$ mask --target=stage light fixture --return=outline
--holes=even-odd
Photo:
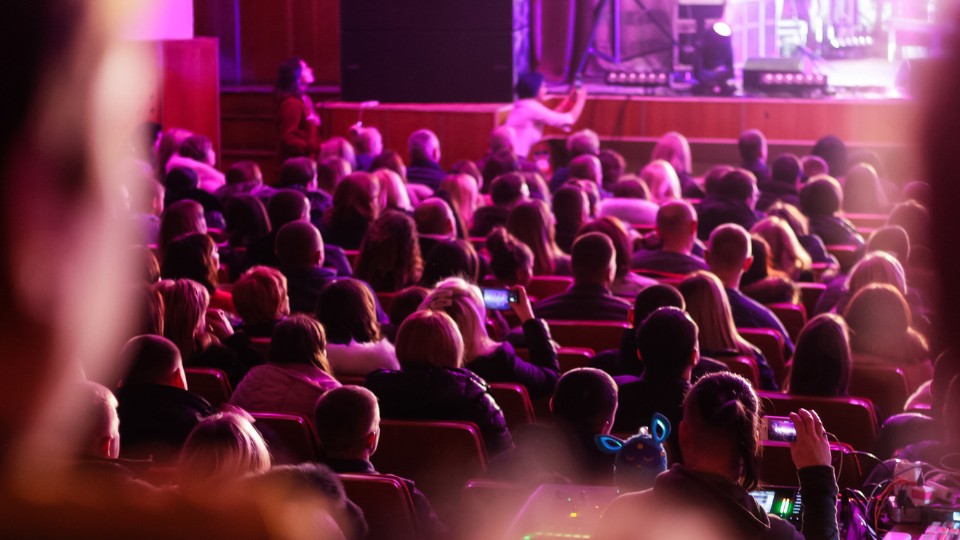
[[[734,88],[730,81],[734,78],[732,39],[732,28],[725,21],[718,21],[702,31],[697,41],[696,63],[692,74],[698,83],[693,90],[695,94],[706,95],[729,95],[733,93]]]
[[[606,83],[610,85],[615,85],[641,87],[652,89],[653,88],[667,86],[670,80],[669,74],[665,72],[655,71],[612,71],[607,73],[606,78]]]
[[[751,58],[744,64],[743,75],[744,91],[799,95],[797,96],[809,95],[818,91],[827,90],[828,78],[823,74],[804,71],[804,63],[800,59],[764,58]]]

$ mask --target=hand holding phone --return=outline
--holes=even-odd
[[[791,413],[790,417],[796,428],[796,439],[791,445],[791,456],[797,469],[814,466],[831,465],[830,447],[826,432],[817,412],[801,409],[796,413]]]
[[[486,308],[501,311],[505,311],[511,309],[511,303],[516,303],[518,298],[516,292],[503,288],[482,288],[481,290],[484,303]]]

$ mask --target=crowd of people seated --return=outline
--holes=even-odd
[[[765,514],[748,492],[762,482],[759,435],[764,396],[856,397],[858,369],[890,367],[906,370],[910,399],[887,412],[886,454],[936,459],[957,452],[960,385],[956,356],[932,335],[928,190],[916,183],[901,187],[873,155],[854,162],[840,139],[825,136],[806,156],[783,155],[768,166],[767,142],[759,130],[746,131],[737,142],[742,161],[695,174],[689,142],[679,132],[665,134],[636,175],[626,172],[626,160],[585,129],[567,137],[569,163],[549,171],[529,161],[540,130],[516,120],[494,130],[488,156],[443,156],[438,136],[424,128],[411,133],[404,152],[387,149],[376,127],[362,127],[324,141],[318,138],[319,119],[306,92],[313,73],[300,58],[282,66],[277,87],[280,174],[265,179],[256,164],[242,161],[220,171],[209,139],[174,127],[155,131],[150,159],[125,180],[130,193],[149,195],[120,211],[138,246],[126,252],[138,267],[134,283],[117,284],[135,293],[118,377],[98,379],[100,372],[70,373],[88,417],[71,463],[83,477],[135,497],[170,497],[187,509],[186,521],[234,509],[252,537],[298,515],[323,536],[364,539],[378,515],[360,507],[343,485],[354,475],[398,478],[423,538],[462,538],[449,491],[439,496],[430,480],[381,467],[377,456],[399,441],[384,434],[401,426],[467,423],[488,477],[515,485],[615,483],[612,456],[596,448],[595,435],[631,435],[661,412],[674,428],[666,443],[670,467],[645,491],[624,494],[611,502],[595,532],[597,538],[838,538],[837,492],[828,432],[837,422],[805,408],[790,413],[798,434],[791,451],[804,503],[803,530]],[[282,436],[269,421],[293,418],[317,448],[314,458],[280,465]],[[616,330],[576,368],[563,361],[575,330],[595,339],[604,328]],[[533,77],[520,90],[528,111],[540,111],[542,80]],[[221,400],[188,382],[192,372],[219,376]],[[571,97],[557,124],[573,123],[582,109],[583,93]],[[526,422],[506,407],[505,388],[524,396]],[[268,493],[275,506],[253,506],[238,493]],[[509,293],[506,309],[488,305],[487,288]],[[883,217],[881,228],[861,225],[858,212]]]

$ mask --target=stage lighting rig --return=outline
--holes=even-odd
[[[732,41],[732,29],[726,22],[717,21],[700,33],[696,45],[696,62],[694,66],[693,75],[697,82],[693,89],[694,94],[701,95],[732,95],[735,89],[731,82],[734,77]]]

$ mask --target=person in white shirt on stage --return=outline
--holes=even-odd
[[[542,138],[544,126],[569,127],[576,123],[584,107],[586,96],[585,90],[581,88],[574,88],[555,110],[542,103],[546,96],[546,89],[543,75],[535,72],[520,75],[516,88],[517,99],[505,124],[515,130],[514,149],[517,156],[528,157],[531,148]]]

